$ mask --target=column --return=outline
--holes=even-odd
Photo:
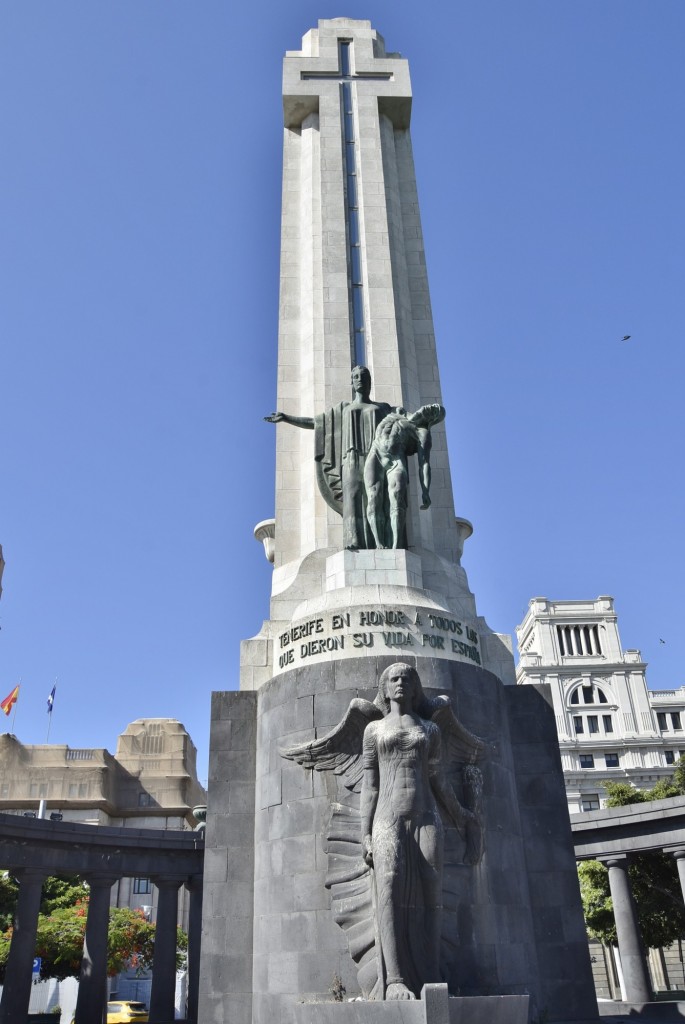
[[[619,951],[624,979],[627,1001],[633,1003],[644,1003],[652,1000],[651,985],[641,940],[635,904],[631,893],[628,872],[628,859],[624,854],[609,859],[601,858],[608,868],[610,888],[614,911]]]
[[[676,859],[679,878],[684,902],[685,902],[685,848],[681,848],[671,851],[672,855]]]
[[[90,889],[83,951],[75,1015],[75,1024],[100,1024],[105,1018],[107,998],[107,970],[109,913],[111,888],[117,878],[113,876],[88,875],[86,879]]]
[[[13,923],[13,930],[0,1008],[0,1024],[26,1024],[32,983],[32,970],[43,881],[45,876],[44,872],[31,869],[24,869],[16,872],[20,884],[17,907]]]
[[[203,896],[202,875],[198,874],[191,877],[186,884],[190,897],[188,937],[188,982],[187,1005],[187,1018],[189,1022],[197,1022],[198,1017],[199,974],[201,933],[202,925],[202,900]]]
[[[175,1020],[175,997],[178,899],[178,890],[185,881],[185,877],[152,877],[158,891],[158,896],[152,982],[149,1016],[150,1024],[169,1024]]]

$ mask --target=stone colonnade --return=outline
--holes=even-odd
[[[199,929],[201,923],[202,880],[200,875],[191,877],[153,876],[152,880],[159,890],[149,1017],[150,1024],[168,1024],[174,1020],[176,969],[178,894],[181,886],[185,884],[190,893],[188,970],[188,1021],[197,1021],[199,961]],[[32,971],[42,886],[47,873],[34,869],[21,869],[16,873],[19,881],[19,894],[0,1008],[0,1024],[26,1024],[32,981]],[[74,1024],[95,1024],[106,1018],[108,931],[111,887],[123,876],[92,873],[82,876],[90,888],[83,952]]]
[[[50,875],[77,875],[89,884],[90,891],[74,1024],[100,1024],[106,1019],[108,930],[111,888],[121,878],[149,877],[158,889],[156,932],[149,1018],[151,1024],[171,1024],[174,1019],[178,901],[179,888],[185,885],[189,891],[188,980],[188,1021],[197,1022],[197,1012],[204,847],[204,833],[165,829],[145,829],[87,825],[69,822],[54,822],[0,813],[0,865],[18,878],[19,892],[0,1008],[0,1024],[25,1024],[28,1012],[41,895],[44,879]]]
[[[632,895],[628,871],[630,855],[624,853],[610,856],[599,856],[598,859],[608,868],[609,882],[617,934],[617,941],[625,990],[626,1001],[632,1003],[645,1003],[653,1000],[653,995],[645,951],[642,941],[635,902]],[[685,847],[667,851],[676,859],[683,898],[685,903]]]

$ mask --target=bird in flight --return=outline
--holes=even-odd
[[[660,638],[660,644],[666,644],[666,641],[664,639]]]
[[[631,337],[630,335],[626,335],[620,340],[625,341],[626,341],[630,339]]]

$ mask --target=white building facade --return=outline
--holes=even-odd
[[[527,614],[516,631],[520,658],[517,668],[517,684],[547,683],[551,688],[570,813],[593,810],[605,805],[604,782],[622,781],[647,789],[672,773],[672,766],[685,751],[685,686],[676,690],[650,691],[647,686],[645,665],[638,649],[622,650],[613,598],[602,595],[595,600],[553,601],[539,597],[531,599]]]

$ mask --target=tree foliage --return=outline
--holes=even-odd
[[[679,786],[670,779],[660,779],[649,792],[650,800],[659,800],[684,795]]]
[[[685,795],[685,757],[681,756],[677,762],[676,762],[673,774],[671,778],[673,785],[677,786],[679,793]]]
[[[685,791],[680,788],[680,784],[673,777],[659,780],[651,790],[641,790],[626,782],[604,782],[604,788],[607,795],[606,806],[610,808],[648,802],[682,795]],[[685,766],[681,769],[685,782]]]
[[[49,915],[58,908],[74,906],[77,902],[87,900],[89,893],[88,887],[75,875],[58,877],[47,877],[43,884],[40,908],[40,913]],[[5,931],[12,926],[13,919],[18,897],[19,887],[17,880],[10,872],[0,870],[0,931]]]
[[[604,788],[607,795],[606,807],[616,807],[685,795],[685,756],[676,761],[672,776],[658,780],[651,790],[642,790],[627,782],[604,782]]]
[[[88,907],[89,889],[75,876],[61,878],[48,878],[44,884],[37,933],[35,955],[42,958],[42,975],[60,980],[72,976],[77,977],[80,971]],[[108,974],[112,976],[130,968],[142,973],[150,969],[154,958],[155,925],[147,921],[143,911],[111,907],[109,913],[108,942]],[[3,981],[12,935],[12,921],[18,893],[18,883],[8,872],[0,872],[0,982]],[[177,968],[181,969],[186,965],[187,935],[179,928],[177,932]]]
[[[631,889],[635,901],[643,942],[649,947],[666,946],[679,939],[685,938],[685,913],[676,862],[672,857],[658,850],[633,856],[628,869]],[[617,940],[607,867],[596,861],[585,861],[578,865],[581,895],[586,923],[590,935],[607,944],[615,944]],[[607,807],[618,807],[681,795],[685,794],[685,759],[681,758],[672,777],[658,782],[652,790],[640,790],[625,782],[605,783]]]
[[[0,931],[4,931],[11,926],[18,896],[18,884],[15,878],[7,871],[0,871]]]
[[[591,936],[608,945],[616,943],[616,936],[612,902],[608,882],[608,872],[605,866],[595,860],[579,861],[578,869],[581,897],[587,930]]]
[[[50,915],[56,909],[71,907],[88,900],[89,894],[89,887],[82,882],[78,876],[73,876],[50,877],[46,878],[43,884],[40,910],[42,914]]]
[[[646,802],[649,799],[646,792],[635,787],[627,782],[605,782],[604,787],[607,796],[606,803],[606,807],[611,808]]]
[[[39,914],[35,954],[42,958],[42,975],[60,980],[72,976],[77,977],[80,971],[87,914],[87,899],[70,906],[59,906],[49,914]],[[155,925],[146,921],[143,912],[126,908],[111,908],[108,933],[108,975],[113,976],[130,967],[142,972],[150,968],[153,962]],[[3,979],[12,936],[11,927],[0,935],[0,979]]]
[[[666,946],[685,937],[685,915],[675,860],[662,852],[651,852],[635,856],[628,869],[631,888],[636,905],[640,929],[645,946],[654,947]],[[590,935],[608,945],[616,944],[617,938],[607,868],[597,861],[584,861],[578,865],[582,901],[586,923]]]

